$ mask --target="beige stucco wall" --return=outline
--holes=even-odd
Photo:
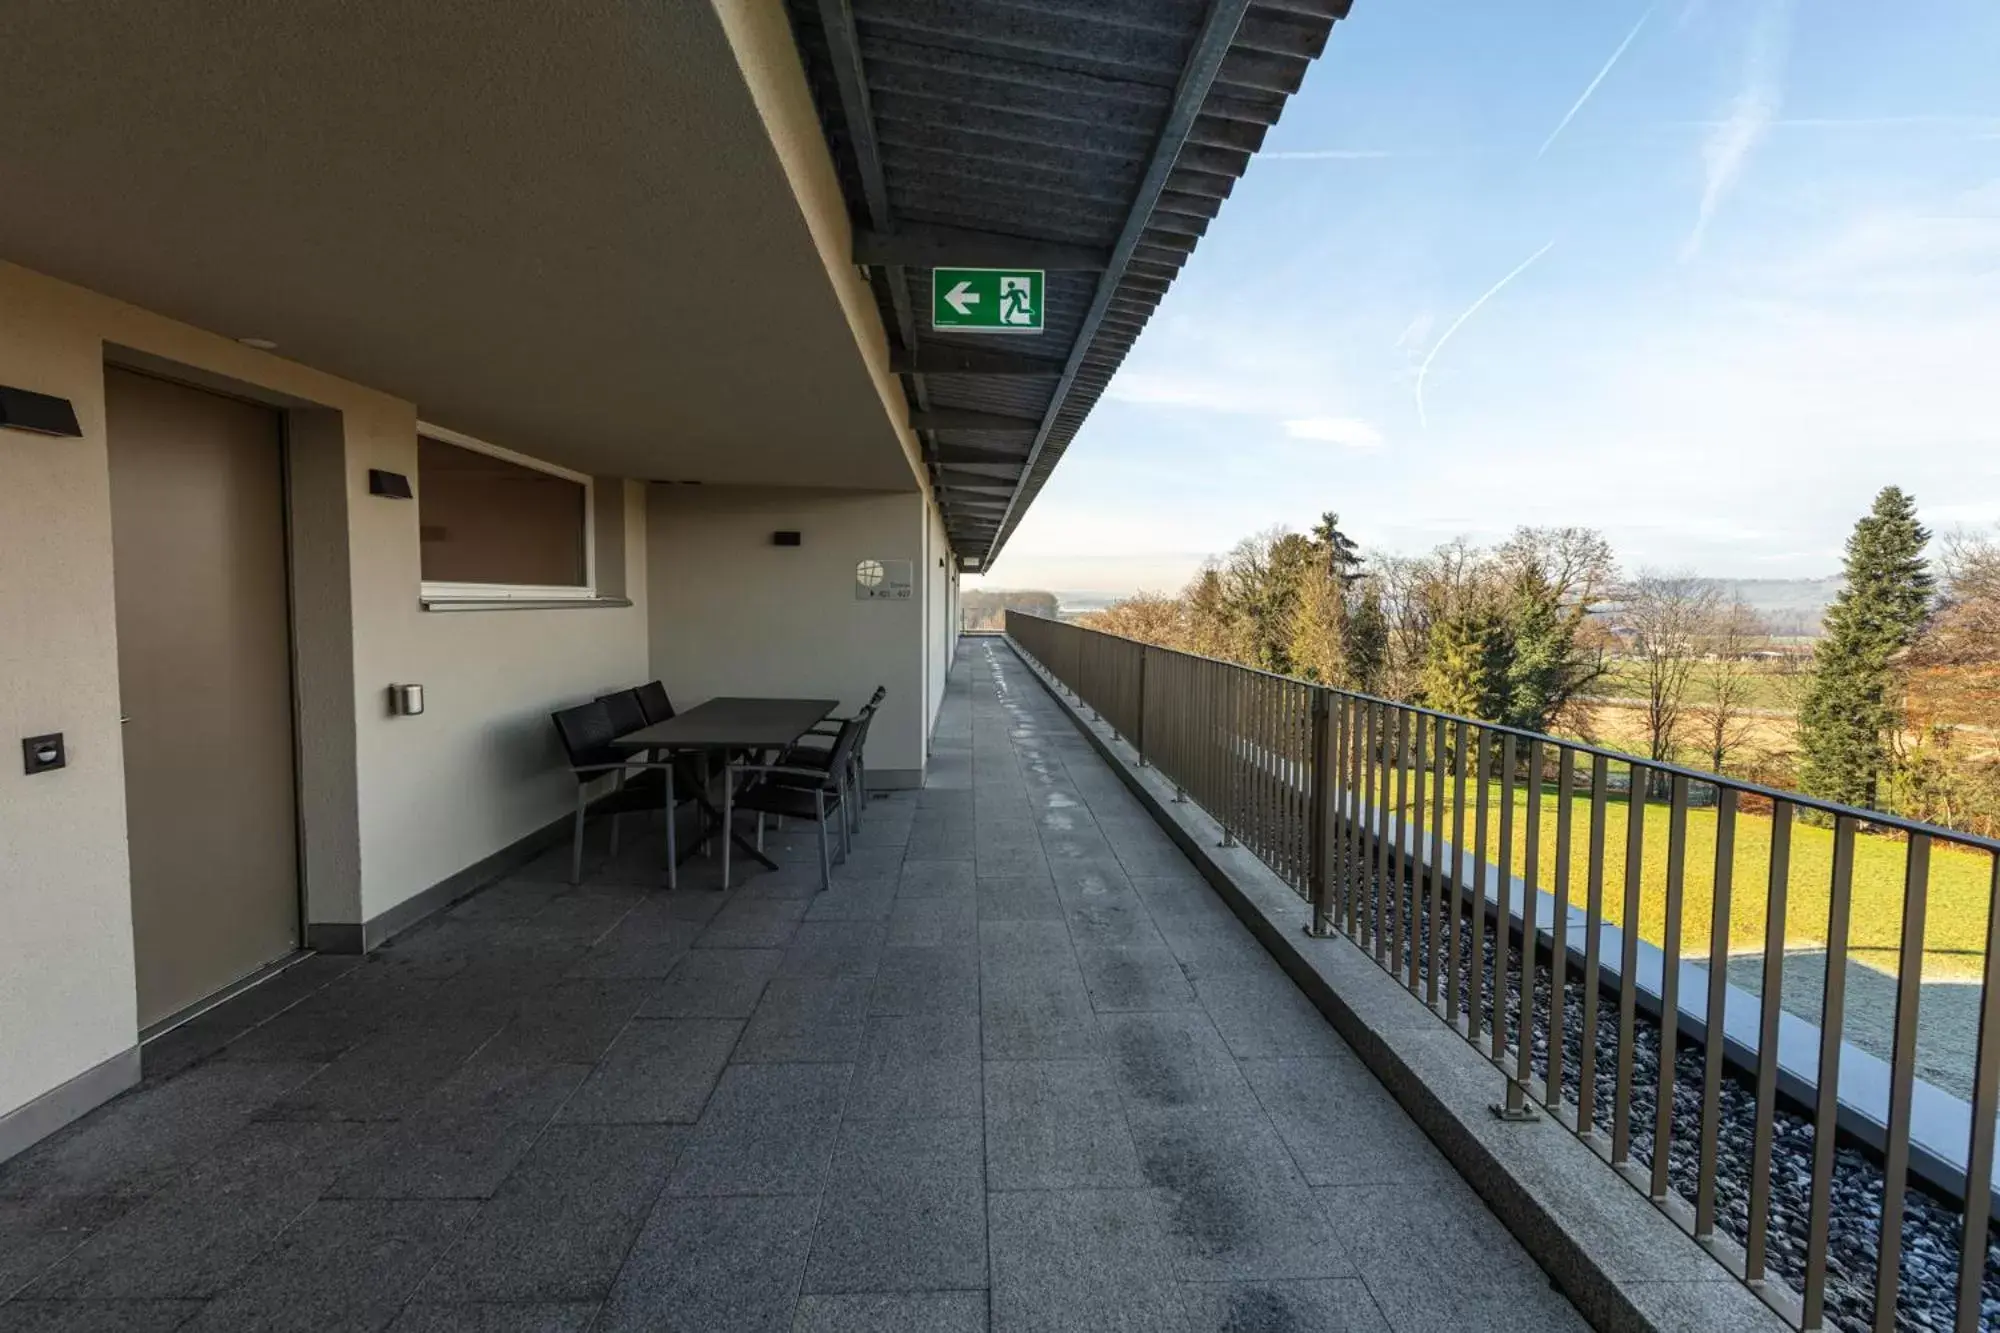
[[[950,610],[951,554],[942,515],[933,502],[926,504],[927,553],[923,571],[926,604],[925,633],[928,695],[926,729],[933,728],[944,697],[950,661],[951,642],[948,631]]]
[[[915,782],[925,763],[924,546],[924,497],[918,494],[829,492],[804,489],[657,485],[650,488],[648,515],[651,665],[680,709],[717,695],[839,698],[848,713],[881,684],[889,693],[869,737],[870,773]],[[916,592],[908,601],[859,601],[854,594],[856,564],[866,558],[910,560]],[[798,531],[802,542],[797,548],[772,545],[775,531]]]
[[[419,606],[418,505],[367,496],[368,467],[415,473],[415,405],[11,265],[0,264],[0,383],[69,397],[84,429],[83,439],[54,439],[0,430],[0,742],[57,729],[69,738],[69,768],[28,779],[12,759],[0,759],[0,1116],[133,1045],[136,1033],[117,680],[111,532],[103,420],[105,358],[186,369],[186,378],[314,412],[294,448],[318,450],[301,474],[323,488],[345,473],[347,605],[300,585],[298,648],[321,656],[301,665],[301,765],[308,922],[353,922],[373,917],[565,813],[572,797],[546,716],[550,709],[647,678],[644,489],[624,485],[625,608],[428,613]],[[313,534],[294,575],[338,580],[341,532],[323,521],[302,525]],[[427,685],[427,713],[415,719],[388,716],[386,686],[411,680]],[[328,670],[324,655],[351,642],[352,671]],[[324,780],[351,764],[353,783]],[[351,615],[344,636],[328,620]],[[296,488],[295,507],[316,493]]]
[[[382,501],[358,506],[352,527],[356,617],[355,661],[364,919],[373,917],[573,808],[574,788],[548,718],[553,709],[647,681],[643,492],[627,487],[625,608],[435,612],[421,609],[418,599],[418,505]],[[350,485],[365,496],[368,467],[415,473],[414,421],[410,433],[368,440],[349,450]],[[425,685],[426,713],[413,719],[388,716],[386,688],[402,681]]]
[[[0,265],[0,383],[70,397],[77,407],[83,439],[47,438],[0,429],[0,1114],[20,1105],[132,1046],[136,1021],[120,746],[108,483],[103,429],[101,344],[64,295]],[[30,779],[22,774],[16,738],[53,731],[66,733],[70,767]]]

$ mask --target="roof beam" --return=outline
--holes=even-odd
[[[1065,365],[1061,360],[1033,356],[1007,349],[952,345],[932,342],[910,349],[899,347],[891,349],[891,366],[895,373],[905,375],[938,374],[1059,378]]]
[[[1017,469],[1026,462],[1026,450],[996,447],[986,444],[940,443],[935,446],[934,457],[940,465],[957,464],[1007,466]]]
[[[858,266],[895,265],[917,268],[953,267],[1020,267],[1059,270],[1102,271],[1112,257],[1106,249],[933,224],[903,223],[892,230],[881,225],[855,231],[852,259]]]
[[[913,429],[1029,434],[1037,433],[1042,424],[1042,418],[1017,416],[967,409],[939,407],[910,413],[910,424]]]
[[[818,0],[817,6],[830,57],[850,147],[855,154],[870,220],[878,227],[888,227],[891,217],[884,173],[850,0]]]
[[[1112,303],[1134,251],[1139,247],[1181,152],[1193,134],[1200,113],[1249,6],[1250,0],[1210,0],[1204,22],[1186,61],[1134,201],[1071,348],[1066,367],[1034,436],[1021,476],[1003,511],[1000,524],[980,563],[989,565],[1019,512],[1026,489],[1066,397],[1088,358],[1094,338]],[[1254,142],[1238,145],[1254,151],[1262,141],[1260,132]]]

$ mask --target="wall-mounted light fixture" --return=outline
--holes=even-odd
[[[394,684],[389,687],[390,712],[398,716],[420,716],[425,710],[424,687],[420,684]]]
[[[0,427],[61,437],[80,437],[82,433],[72,403],[66,399],[18,388],[0,386]]]
[[[799,531],[775,531],[772,535],[772,545],[786,547],[798,547],[802,545],[802,537]]]
[[[67,762],[64,736],[59,733],[23,738],[24,770],[27,776],[64,768]]]
[[[380,469],[369,469],[369,494],[381,497],[406,500],[414,497],[407,475]]]

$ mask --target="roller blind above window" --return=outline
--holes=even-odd
[[[591,596],[591,488],[588,478],[489,448],[445,440],[429,428],[419,437],[418,488],[422,579],[426,596],[504,597]]]

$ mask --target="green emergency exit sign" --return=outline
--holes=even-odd
[[[940,330],[973,330],[1002,333],[1039,333],[1043,331],[1045,274],[1043,270],[978,268],[938,268],[933,270],[933,328]]]

